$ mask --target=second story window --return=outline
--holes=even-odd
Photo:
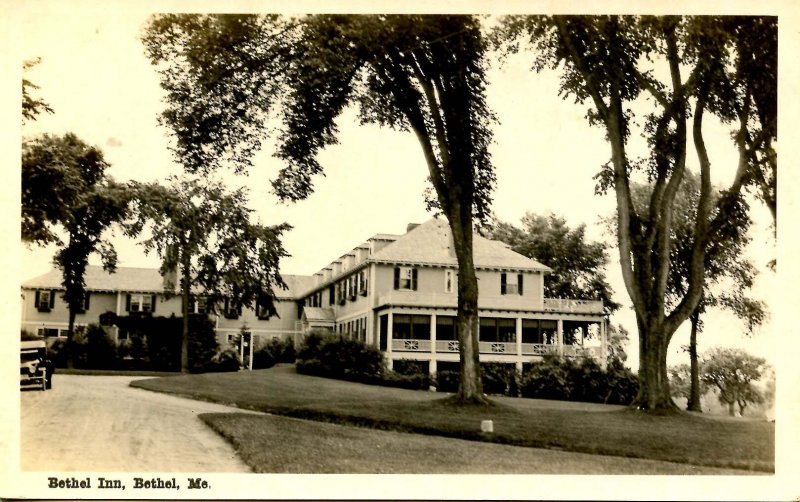
[[[126,310],[129,312],[154,312],[155,308],[154,295],[140,294],[127,294]]]
[[[501,273],[501,295],[512,295],[514,294],[523,295],[523,274],[513,274]]]
[[[453,270],[445,270],[445,283],[444,287],[445,293],[453,293],[456,289],[456,285],[457,273]]]
[[[241,305],[229,298],[224,299],[224,316],[228,319],[237,319],[241,314]]]
[[[368,284],[367,271],[363,269],[360,273],[359,277],[360,287],[359,286],[361,296],[367,296],[368,292]]]
[[[412,267],[395,267],[394,272],[394,289],[399,290],[417,290],[417,269]]]
[[[35,303],[36,307],[39,312],[50,312],[54,306],[55,296],[55,292],[52,290],[43,290],[41,291],[36,291],[35,296]]]

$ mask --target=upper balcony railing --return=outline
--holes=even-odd
[[[525,310],[566,313],[603,314],[603,305],[601,301],[590,300],[560,299],[544,298],[543,305],[539,306],[529,298],[514,294],[490,296],[481,294],[478,301],[478,306],[482,309]],[[378,296],[378,306],[387,305],[404,306],[457,308],[457,296],[454,292],[450,294],[442,293],[429,293],[414,291],[393,291]]]

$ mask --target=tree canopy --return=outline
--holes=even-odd
[[[53,113],[53,109],[42,99],[33,96],[32,91],[40,88],[28,79],[23,77],[22,82],[22,123],[24,124],[29,121],[36,120],[37,116],[44,112],[49,113]],[[27,60],[23,62],[23,73],[29,70],[39,63],[41,59],[37,59]]]
[[[100,150],[85,143],[72,133],[61,136],[45,135],[22,142],[22,242],[44,245],[53,243],[59,246],[53,261],[63,272],[64,299],[69,309],[67,352],[67,365],[72,366],[71,347],[75,316],[83,307],[86,294],[84,277],[89,257],[94,253],[99,253],[105,270],[112,271],[116,269],[116,254],[111,243],[104,234],[111,225],[122,220],[126,212],[128,197],[124,189],[105,175],[108,166]],[[66,234],[66,242],[62,241],[60,234]]]
[[[754,385],[761,377],[768,368],[764,359],[750,354],[740,349],[714,347],[704,355],[701,378],[704,383],[716,389],[720,403],[729,405],[729,414],[734,416],[734,406],[738,404],[741,414],[749,403],[759,403],[763,401],[763,394]]]
[[[151,233],[141,243],[147,253],[154,252],[161,258],[161,274],[171,278],[173,272],[180,270],[180,284],[167,285],[173,287],[179,286],[183,300],[184,335],[181,368],[188,372],[188,308],[193,290],[204,297],[210,306],[225,299],[232,305],[265,308],[268,315],[275,315],[273,286],[285,287],[279,272],[279,260],[286,255],[281,243],[281,235],[290,228],[287,224],[266,226],[253,222],[246,191],[242,189],[228,191],[217,183],[190,178],[170,177],[168,187],[157,183],[130,183],[128,187],[132,197],[131,216],[126,223],[126,232],[132,236],[140,236],[146,228]]]
[[[278,147],[275,155],[285,163],[272,185],[275,193],[285,201],[305,198],[313,191],[313,178],[324,171],[316,155],[337,141],[337,118],[349,106],[357,107],[361,124],[371,123],[414,134],[420,143],[434,196],[429,202],[446,216],[450,224],[459,265],[458,317],[462,374],[459,399],[484,402],[478,362],[477,321],[477,281],[472,260],[472,231],[476,221],[487,221],[494,177],[488,149],[491,136],[489,125],[494,119],[485,102],[485,45],[479,20],[475,16],[375,15],[316,15],[299,17],[166,15],[153,18],[143,38],[149,58],[158,67],[169,106],[162,118],[176,138],[176,155],[190,172],[212,170],[226,164],[240,171],[246,170],[269,129],[266,119],[273,113],[281,123],[276,132]]]
[[[535,48],[534,69],[552,68],[561,71],[561,94],[587,107],[588,123],[603,128],[611,151],[611,160],[603,165],[597,176],[599,193],[613,188],[617,207],[617,240],[623,279],[636,314],[640,341],[640,392],[636,403],[643,409],[672,408],[665,354],[674,331],[693,313],[703,296],[708,248],[723,230],[730,215],[746,209],[742,197],[744,187],[753,186],[758,175],[764,175],[766,186],[775,185],[768,172],[775,165],[757,159],[774,159],[771,122],[776,101],[776,75],[770,67],[763,74],[755,70],[758,52],[770,52],[766,60],[776,57],[771,41],[777,39],[777,18],[700,16],[514,16],[506,19],[494,37],[510,51],[519,50],[521,39]],[[694,236],[684,293],[670,306],[668,296],[674,223],[673,206],[686,170],[689,140],[693,145],[700,171],[700,190],[692,223]],[[733,182],[714,199],[711,183],[711,160],[705,144],[704,117],[711,113],[730,127],[738,159]],[[648,181],[652,188],[647,204],[638,209],[634,204],[630,186],[635,175]],[[629,138],[638,132],[646,141],[649,153],[640,159],[629,155]],[[648,112],[636,115],[641,103],[647,103]]]

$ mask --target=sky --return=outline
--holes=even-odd
[[[170,157],[168,132],[155,123],[163,105],[158,76],[147,60],[138,37],[148,12],[117,9],[87,9],[74,13],[55,3],[47,9],[27,8],[16,27],[21,57],[42,59],[26,76],[41,88],[35,93],[56,111],[22,127],[22,135],[73,132],[87,142],[101,148],[112,167],[107,172],[117,180],[155,181],[181,170]],[[290,223],[294,228],[285,236],[284,245],[291,256],[282,263],[283,274],[312,274],[376,233],[403,233],[409,222],[422,222],[432,216],[424,210],[423,194],[427,172],[421,150],[413,135],[357,124],[354,110],[347,110],[339,120],[339,144],[323,151],[319,158],[327,176],[315,178],[315,191],[306,201],[282,205],[269,192],[269,182],[282,166],[271,155],[272,144],[268,141],[247,176],[217,173],[219,182],[250,187],[251,204],[263,224]],[[510,57],[504,66],[494,64],[489,73],[488,103],[499,118],[491,151],[497,177],[493,211],[498,219],[517,224],[526,211],[542,214],[549,212],[564,216],[570,225],[586,224],[588,237],[611,242],[599,219],[614,214],[613,196],[595,196],[594,175],[611,153],[601,130],[587,126],[584,107],[558,97],[559,80],[555,72],[536,74],[530,70],[530,54]],[[701,350],[716,345],[738,346],[772,361],[775,348],[774,324],[771,319],[752,336],[745,336],[743,324],[731,315],[713,309],[705,318],[705,331],[701,336]],[[775,256],[768,210],[753,202],[754,232],[748,253],[761,271],[752,295],[771,306],[776,303],[777,277],[763,266]],[[724,183],[732,177],[737,158],[725,126],[709,123],[707,134],[715,182]],[[629,365],[637,366],[636,326],[620,275],[616,247],[611,247],[608,277],[623,308],[611,319],[630,331]],[[24,281],[50,270],[54,248],[23,248],[20,254],[19,276]],[[115,239],[121,266],[158,267],[158,257],[145,255],[137,244],[122,237]],[[679,346],[688,343],[688,329],[681,329],[671,344],[670,364],[689,361]],[[642,154],[641,142],[631,144],[632,154]]]

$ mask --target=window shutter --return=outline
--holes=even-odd
[[[156,310],[156,303],[157,295],[153,294],[151,300],[151,311],[153,314]]]
[[[88,311],[90,307],[90,292],[86,292],[85,294],[84,303],[84,311]]]
[[[523,295],[523,274],[519,273],[521,274],[518,274],[518,293],[519,295]]]
[[[126,306],[125,308],[126,312],[130,312],[131,300],[131,294],[127,294],[126,297]]]
[[[412,280],[411,289],[416,291],[417,289],[418,270],[415,268],[413,269],[412,270]]]
[[[40,292],[41,291],[37,290],[35,292],[35,305],[38,309],[39,306],[40,296]]]
[[[189,305],[189,313],[191,314],[195,312],[196,302],[195,298],[190,298]]]
[[[506,273],[501,273],[501,295],[505,295],[506,293],[507,278]]]
[[[51,309],[54,308],[55,296],[55,290],[51,290],[50,295],[49,302],[49,306]]]
[[[395,267],[394,272],[394,288],[395,290],[399,289],[400,275],[400,269],[399,267]]]

